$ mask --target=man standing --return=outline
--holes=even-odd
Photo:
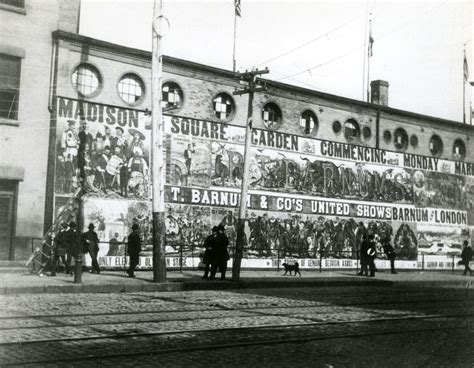
[[[361,271],[357,274],[360,276],[368,276],[368,272],[367,268],[368,264],[368,257],[367,253],[370,247],[370,243],[369,242],[367,233],[363,233],[361,237],[362,241],[360,247],[360,259]]]
[[[218,232],[214,242],[215,246],[213,253],[213,260],[211,260],[211,274],[210,279],[215,279],[215,275],[218,267],[221,274],[221,280],[225,280],[226,276],[227,262],[230,258],[227,248],[229,243],[229,241],[225,233],[225,226],[221,224],[216,227]]]
[[[369,245],[368,243],[367,258],[367,262],[369,269],[370,273],[369,276],[374,278],[375,274],[375,265],[374,261],[376,257],[376,249],[375,238],[374,234],[370,234],[368,235],[368,239]]]
[[[191,171],[192,157],[195,152],[194,147],[190,144],[188,144],[187,148],[184,152],[185,164],[187,170],[187,174],[190,175],[191,173]]]
[[[465,269],[463,275],[467,275],[468,270],[470,272],[470,276],[472,276],[472,271],[470,267],[469,268],[469,263],[472,259],[472,249],[467,240],[465,240],[463,244],[464,248],[461,255],[462,261],[465,267]]]
[[[65,241],[67,245],[67,254],[71,255],[70,256],[70,257],[74,257],[75,262],[77,262],[78,256],[82,254],[83,252],[79,236],[76,230],[76,223],[72,220],[69,225],[69,229],[67,231],[65,235]]]
[[[391,237],[387,236],[383,239],[382,240],[382,244],[383,250],[387,258],[390,262],[391,268],[391,273],[393,274],[397,274],[397,273],[395,269],[395,263],[396,253],[393,247],[390,242],[390,238]]]
[[[128,237],[128,248],[127,252],[129,256],[130,260],[130,265],[127,271],[128,275],[132,278],[135,277],[134,272],[135,268],[139,263],[139,254],[141,250],[141,240],[139,232],[139,226],[136,224],[132,224],[132,233]]]
[[[96,272],[98,275],[100,272],[100,268],[97,260],[97,256],[99,249],[99,240],[97,234],[94,230],[95,226],[91,222],[88,227],[88,231],[82,234],[81,239],[83,247],[83,251],[84,253],[88,252],[91,258],[92,262],[92,273]]]
[[[63,222],[59,230],[55,240],[55,247],[53,261],[51,276],[56,275],[56,267],[60,258],[64,266],[66,274],[70,274],[70,255],[68,254],[67,229],[68,225]]]
[[[208,276],[210,271],[212,258],[213,258],[213,254],[215,246],[215,243],[218,231],[216,226],[215,225],[212,229],[212,233],[206,239],[204,243],[204,247],[205,249],[203,257],[203,262],[205,265],[205,270],[202,279],[208,279]]]

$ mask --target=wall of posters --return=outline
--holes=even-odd
[[[457,240],[469,238],[474,220],[474,178],[471,174],[471,166],[432,157],[419,156],[309,138],[273,131],[254,129],[251,136],[250,165],[250,188],[247,200],[246,245],[244,255],[246,260],[285,258],[294,259],[318,259],[322,256],[335,260],[357,260],[362,232],[372,232],[379,238],[390,236],[400,260],[415,261],[421,244],[451,239],[453,229],[466,229],[456,233]],[[146,257],[152,256],[151,206],[150,197],[150,140],[149,119],[143,112],[58,97],[58,124],[56,150],[55,192],[57,199],[71,194],[78,185],[83,185],[88,192],[84,202],[84,228],[91,222],[95,224],[101,241],[99,256],[104,263],[126,263],[124,241],[134,223],[140,224],[144,245],[142,266],[147,267]],[[235,247],[236,230],[244,156],[245,128],[227,124],[173,116],[164,116],[166,171],[165,199],[166,203],[166,251],[170,259],[193,259],[201,254],[203,242],[213,225],[224,224],[231,242],[230,251]],[[379,248],[379,258],[384,259],[383,249]],[[121,262],[109,257],[125,257]]]

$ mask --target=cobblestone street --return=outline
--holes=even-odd
[[[47,294],[4,296],[0,301],[0,361],[3,366],[88,366],[229,367],[233,366],[304,367],[377,367],[382,364],[389,367],[472,367],[474,362],[473,337],[474,307],[474,293],[471,289],[359,286],[341,286],[339,287],[250,289],[234,291],[199,291],[144,293],[84,294]]]

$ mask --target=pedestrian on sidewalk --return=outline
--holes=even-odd
[[[229,244],[229,240],[225,233],[225,228],[223,224],[217,226],[218,233],[215,239],[215,247],[213,250],[213,258],[211,261],[211,273],[210,280],[214,279],[218,268],[221,274],[221,280],[225,280],[226,278],[227,261],[230,259],[229,254],[227,248]]]
[[[56,267],[59,263],[59,259],[63,263],[64,267],[65,274],[70,274],[70,268],[71,256],[68,252],[68,238],[67,234],[68,226],[64,221],[60,226],[58,233],[55,239],[55,245],[51,276],[56,275]]]
[[[77,231],[75,222],[71,221],[69,224],[69,228],[66,233],[65,238],[67,245],[67,254],[70,254],[71,260],[73,257],[76,264],[79,255],[82,255],[83,252],[79,234]],[[72,273],[70,270],[70,276]]]
[[[469,266],[469,263],[472,259],[472,249],[467,240],[465,240],[463,244],[464,246],[463,250],[461,255],[462,263],[465,267],[463,275],[467,275],[468,270],[470,274],[471,277],[472,275],[472,270]]]
[[[138,224],[132,224],[132,233],[128,237],[128,247],[127,252],[129,256],[130,262],[129,269],[126,271],[131,278],[135,277],[134,272],[136,267],[139,263],[139,254],[141,250],[141,240],[139,232],[139,228]]]
[[[361,269],[359,273],[356,275],[361,276],[368,276],[368,268],[367,270],[368,263],[368,259],[367,252],[370,246],[368,239],[368,237],[367,232],[363,232],[361,236],[362,241],[360,247],[360,263]]]
[[[383,250],[389,261],[390,261],[391,271],[392,274],[397,274],[396,270],[395,269],[395,265],[396,253],[394,248],[391,244],[390,240],[390,236],[386,236],[386,237],[382,239],[382,244]]]
[[[202,278],[203,279],[208,279],[209,274],[211,267],[211,260],[212,260],[214,256],[213,251],[215,247],[215,243],[218,231],[216,226],[215,225],[212,229],[212,233],[206,238],[204,242],[204,246],[205,250],[203,256],[203,261],[202,261],[205,266],[204,274]]]
[[[81,240],[84,254],[88,252],[91,258],[92,262],[92,268],[90,272],[100,274],[100,268],[97,259],[97,255],[99,251],[99,241],[97,233],[94,230],[95,227],[93,223],[90,223],[88,227],[89,231],[82,233]]]
[[[367,264],[369,268],[369,273],[370,271],[369,277],[374,277],[376,268],[374,263],[376,256],[376,245],[375,238],[374,234],[369,234],[368,237],[368,241],[367,260]]]

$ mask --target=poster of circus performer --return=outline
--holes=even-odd
[[[143,112],[135,110],[58,97],[57,106],[57,130],[55,146],[55,194],[71,194],[80,186],[91,195],[100,198],[117,198],[150,199],[150,141],[149,118]]]

